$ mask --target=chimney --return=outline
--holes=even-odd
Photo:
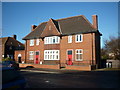
[[[93,26],[97,31],[98,29],[98,16],[96,15],[92,15],[93,25]]]
[[[17,39],[17,35],[13,35],[13,38],[16,39]]]
[[[31,31],[35,31],[34,30],[37,26],[36,25],[32,25],[31,30]]]

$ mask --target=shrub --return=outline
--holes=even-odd
[[[14,60],[8,57],[7,58],[3,58],[2,61],[12,61]]]

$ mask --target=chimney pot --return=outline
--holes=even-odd
[[[17,35],[13,35],[13,38],[16,39],[17,39]]]
[[[97,31],[98,29],[98,16],[96,15],[92,15],[93,25],[93,26]]]
[[[36,25],[32,25],[32,27],[31,31],[35,31],[34,30],[37,26]]]

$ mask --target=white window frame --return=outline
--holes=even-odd
[[[60,40],[60,37],[56,36],[51,36],[53,37],[45,37],[44,42],[44,44],[59,44]],[[52,41],[55,39],[55,42]]]
[[[29,51],[29,60],[34,60],[34,51]]]
[[[83,34],[79,34],[75,35],[75,41],[78,42],[83,42]],[[80,39],[81,36],[81,41]],[[78,41],[77,39],[78,37]]]
[[[36,45],[39,45],[40,41],[40,39],[36,39]]]
[[[59,50],[44,50],[44,60],[59,60],[59,55],[60,57],[59,53]]]
[[[34,39],[30,39],[30,46],[34,46]]]
[[[79,61],[83,61],[83,49],[76,49],[75,51],[75,55],[76,59],[74,60]],[[82,59],[77,59],[77,54],[82,55]],[[79,53],[76,52],[79,51]],[[81,54],[80,52],[81,50]]]
[[[72,43],[72,35],[71,35],[69,36],[68,37],[68,43]]]

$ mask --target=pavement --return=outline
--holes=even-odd
[[[78,72],[78,70],[67,70],[63,68],[64,69],[51,69],[37,68],[21,68],[20,71],[24,71],[33,72],[46,73],[53,73],[57,74],[64,73],[73,73]],[[79,71],[79,72],[80,72],[81,71]]]
[[[62,73],[66,74],[64,73],[68,74],[82,72],[89,72],[91,71],[87,71],[73,70],[68,70],[64,68],[60,69],[50,69],[38,68],[34,68],[28,67],[30,68],[20,68],[20,71],[35,72],[40,73],[51,73],[58,74]],[[120,69],[109,69],[104,68],[100,69],[93,70],[90,72],[99,71],[120,71]]]

